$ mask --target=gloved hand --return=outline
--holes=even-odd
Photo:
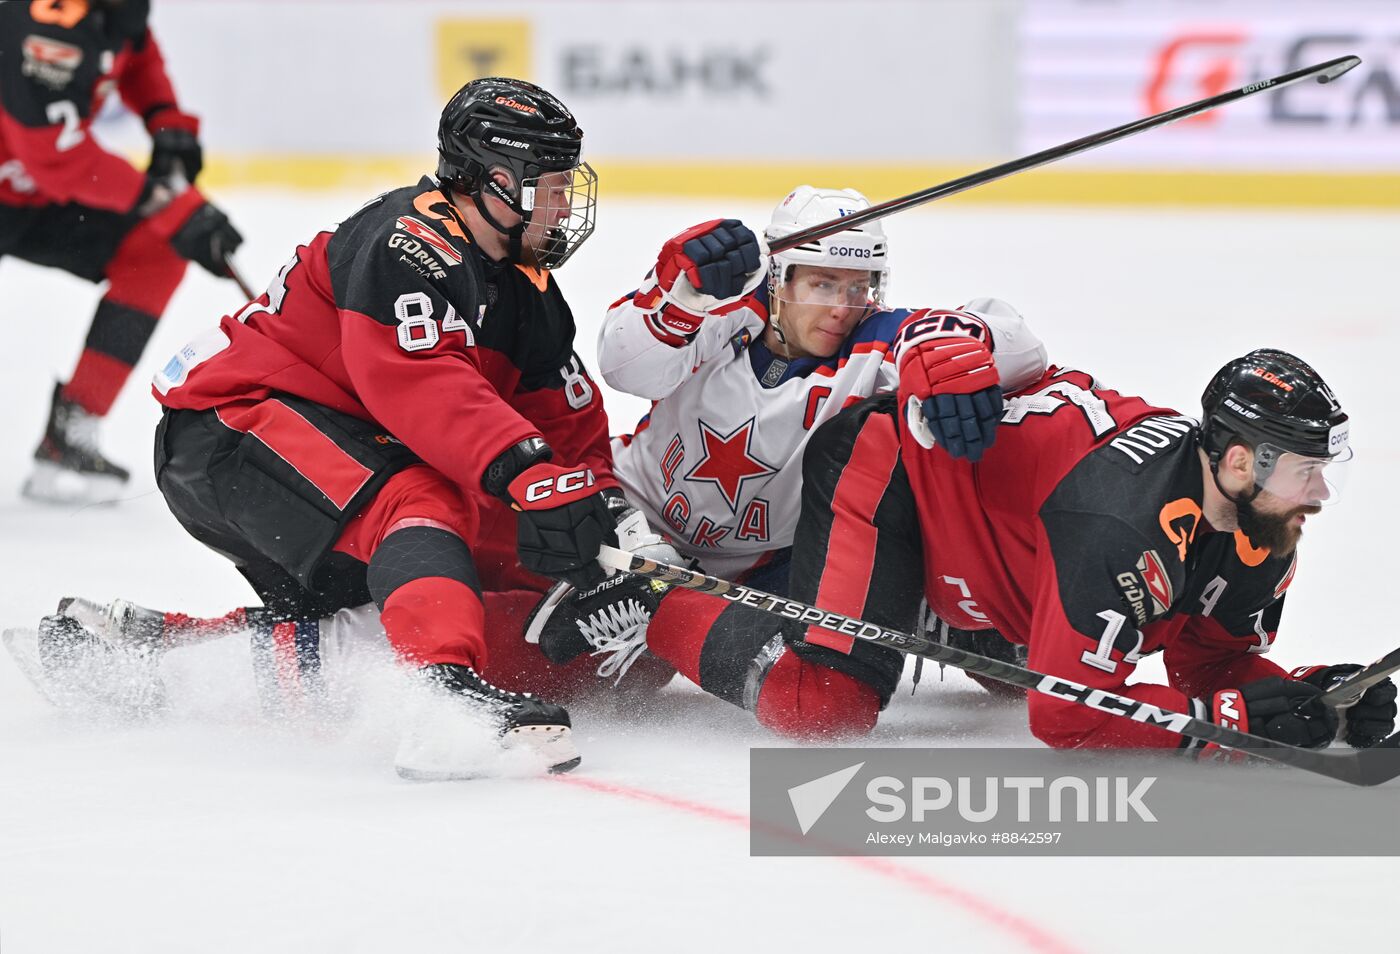
[[[627,505],[621,510],[614,508],[616,519],[617,546],[621,549],[650,560],[675,566],[688,567],[688,562],[667,539],[653,530],[640,510]]]
[[[1367,748],[1376,744],[1394,732],[1397,713],[1397,689],[1393,681],[1388,678],[1367,690],[1357,702],[1341,710],[1343,741],[1353,748]],[[1301,667],[1290,673],[1291,677],[1317,687],[1324,693],[1364,667],[1354,664],[1341,665]]]
[[[211,203],[203,201],[174,233],[171,239],[171,247],[183,257],[198,264],[216,277],[228,277],[230,272],[225,257],[232,255],[243,242],[241,234],[234,228],[225,214]]]
[[[906,406],[906,419],[912,435],[925,449],[940,446],[952,456],[976,462],[993,443],[1004,405],[998,374],[987,340],[990,334],[979,318],[956,312],[919,312],[909,318],[901,328],[895,342],[896,362],[900,378],[899,393]]]
[[[198,139],[199,121],[197,117],[182,112],[171,106],[152,113],[146,124],[152,139],[152,153],[147,175],[166,184],[182,178],[187,185],[195,182],[203,166],[202,148]]]
[[[1335,737],[1338,725],[1337,713],[1317,700],[1322,690],[1307,682],[1279,677],[1268,677],[1241,686],[1216,692],[1209,704],[1211,721],[1219,725],[1262,736],[1282,743],[1309,748],[1325,747]],[[1217,750],[1218,746],[1212,744],[1205,747],[1205,752]]]
[[[659,286],[668,293],[672,292],[683,274],[692,290],[719,300],[734,298],[743,292],[747,276],[760,267],[760,251],[757,239],[753,232],[736,219],[716,219],[691,227],[666,242],[661,249],[656,266],[656,277]]]
[[[634,304],[652,313],[663,334],[675,334],[683,344],[697,333],[707,313],[752,291],[765,278],[766,258],[758,238],[737,219],[720,220],[716,219],[687,229],[664,244],[652,273],[634,298]]]
[[[518,511],[517,548],[521,565],[532,572],[563,579],[582,591],[589,589],[606,579],[606,573],[596,561],[602,544],[616,545],[615,521],[604,497],[595,487],[594,476],[586,466],[562,467],[543,461],[529,465],[509,482],[505,491],[513,509]]]

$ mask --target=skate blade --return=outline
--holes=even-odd
[[[413,781],[460,781],[486,778],[527,777],[541,773],[558,774],[574,770],[582,761],[573,744],[570,727],[557,725],[522,726],[510,731],[491,744],[491,751],[483,753],[478,745],[443,745],[440,740],[405,739],[395,760],[395,769],[400,778]]]
[[[54,705],[61,704],[50,689],[41,663],[38,650],[38,631],[31,629],[5,629],[0,638],[21,672],[45,700]]]
[[[20,491],[24,498],[41,503],[70,505],[77,504],[112,504],[117,502],[126,488],[126,482],[117,477],[108,475],[85,475],[56,465],[47,461],[35,461],[33,470]]]
[[[507,749],[525,749],[539,756],[549,774],[561,774],[571,771],[581,763],[581,758],[574,745],[570,726],[559,725],[529,725],[518,727],[507,732],[503,738],[503,743]]]
[[[527,643],[539,645],[544,625],[558,606],[577,592],[571,585],[560,583],[555,585],[546,593],[545,597],[531,612],[527,620],[524,637]]]

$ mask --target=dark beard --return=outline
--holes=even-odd
[[[1280,514],[1263,513],[1256,509],[1251,501],[1236,501],[1237,519],[1240,530],[1247,536],[1254,547],[1269,550],[1274,556],[1288,556],[1295,549],[1301,535],[1301,530],[1292,525],[1293,518],[1300,514],[1316,514],[1320,508],[1313,506],[1301,506]]]

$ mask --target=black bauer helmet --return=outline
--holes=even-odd
[[[470,198],[489,225],[508,237],[511,260],[550,269],[560,267],[593,232],[596,206],[596,174],[581,158],[583,133],[568,108],[543,88],[517,79],[490,77],[470,81],[449,100],[441,116],[438,135],[439,162],[437,173],[441,183]],[[523,219],[519,224],[507,228],[491,215],[483,199],[487,195],[495,196]],[[490,173],[504,168],[515,184],[514,189],[501,187]]]
[[[1349,420],[1330,388],[1310,365],[1290,353],[1273,349],[1259,349],[1232,361],[1219,370],[1203,392],[1201,442],[1214,471],[1229,446],[1242,443],[1255,453],[1255,494],[1266,488],[1296,502],[1326,503],[1336,499],[1338,466],[1350,459]],[[1309,476],[1323,479],[1305,488]]]

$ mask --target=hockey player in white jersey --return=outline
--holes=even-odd
[[[786,590],[787,556],[800,509],[802,452],[815,428],[849,404],[899,384],[941,408],[931,439],[974,462],[995,437],[1002,393],[1036,382],[1046,369],[1045,346],[1010,305],[987,297],[953,310],[887,308],[884,302],[889,260],[883,228],[875,221],[765,258],[753,234],[735,220],[714,220],[687,230],[666,243],[641,287],[612,305],[600,334],[598,367],[609,385],[656,402],[631,435],[613,439],[615,471],[629,499],[681,554],[711,573],[780,593]],[[717,670],[747,666],[754,654],[748,648],[711,646],[704,634],[724,603],[682,590],[663,591],[639,578],[621,577],[581,595],[564,584],[554,587],[526,632],[556,664],[600,647],[647,647],[703,687],[725,694],[709,677]],[[800,186],[779,203],[764,234],[768,242],[869,206],[859,192]]]

